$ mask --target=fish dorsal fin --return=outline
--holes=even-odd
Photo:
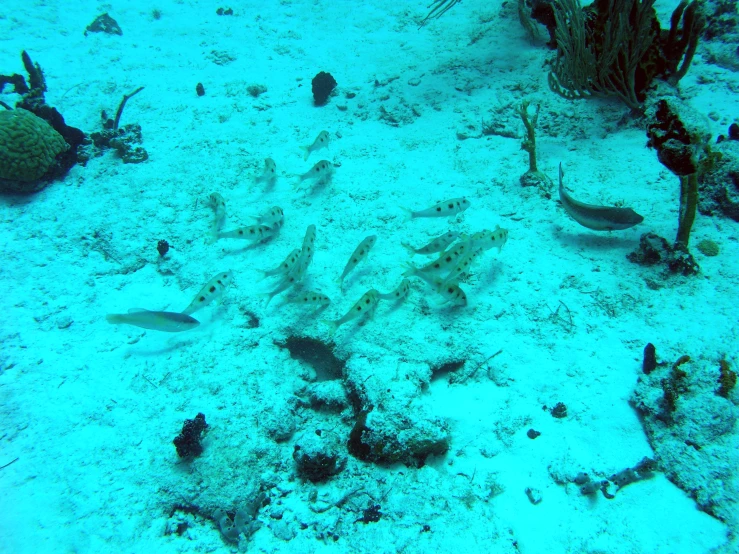
[[[127,311],[131,314],[136,313],[149,312],[150,310],[145,309],[141,308],[132,308]]]

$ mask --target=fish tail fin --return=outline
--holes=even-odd
[[[269,292],[267,293],[261,293],[257,296],[261,299],[266,299],[266,303],[265,301],[264,306],[266,309],[269,305],[272,299],[274,298],[275,294]]]
[[[310,147],[306,146],[300,146],[301,150],[303,150],[303,160],[306,161],[307,161],[310,155],[311,151],[310,152]]]
[[[407,269],[401,274],[405,277],[411,277],[416,275],[418,271],[418,268],[414,265],[411,263],[407,262],[401,265]]]
[[[115,324],[121,324],[125,323],[125,318],[124,314],[107,314],[106,316],[106,320],[108,323]]]
[[[414,214],[412,210],[408,208],[404,207],[400,207],[404,212],[405,216],[404,217],[404,222],[408,222],[414,218]]]
[[[407,249],[411,254],[411,255],[415,255],[417,253],[415,248],[408,243],[404,242],[401,242],[401,245]]]
[[[558,172],[559,180],[559,187],[562,188],[563,186],[563,178],[564,174],[562,166],[562,164],[560,161],[559,166],[559,174]]]
[[[328,326],[329,337],[330,335],[332,338],[338,328],[338,324],[336,321],[328,320],[319,320],[323,323]]]

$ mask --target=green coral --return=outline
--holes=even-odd
[[[593,96],[604,97],[616,97],[633,110],[641,110],[648,88],[656,77],[675,85],[685,75],[691,63],[705,20],[699,9],[699,0],[682,0],[672,13],[670,30],[662,30],[654,8],[655,0],[597,0],[582,9],[579,0],[559,0],[553,3],[556,26],[555,36],[557,51],[549,77],[550,89],[569,100]]]
[[[719,255],[719,247],[717,243],[709,239],[704,239],[697,244],[698,250],[704,255],[710,257]]]
[[[60,134],[56,131],[44,120],[38,117],[29,111],[19,108],[15,110],[0,111],[0,178],[13,181],[28,182],[35,181],[44,176],[55,161],[57,155],[66,151],[69,147]]]

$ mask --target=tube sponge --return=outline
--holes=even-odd
[[[57,155],[66,151],[69,147],[60,134],[48,123],[43,119],[26,110],[20,109],[0,111],[0,179],[5,179],[24,182],[29,182],[37,180],[44,176],[55,161]]]

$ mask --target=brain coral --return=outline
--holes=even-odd
[[[53,129],[49,123],[26,110],[18,108],[14,110],[6,110],[0,111],[0,178],[17,181],[28,182],[39,179],[44,175],[55,160],[57,155],[67,150],[69,147],[60,134]]]

